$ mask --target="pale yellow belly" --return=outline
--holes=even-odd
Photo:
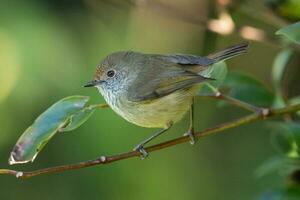
[[[113,108],[117,113],[130,122],[137,125],[144,127],[149,127],[153,128],[156,127],[163,128],[167,127],[171,123],[175,123],[179,121],[191,107],[193,97],[194,97],[197,91],[198,86],[194,86],[187,90],[180,90],[173,93],[164,97],[145,103],[129,103],[121,107],[115,107]]]

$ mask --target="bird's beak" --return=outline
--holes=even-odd
[[[93,87],[100,84],[104,82],[105,81],[97,80],[93,80],[91,81],[90,81],[83,86],[84,87]]]

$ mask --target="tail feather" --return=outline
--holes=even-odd
[[[226,49],[219,52],[208,55],[207,58],[213,59],[214,63],[228,59],[238,55],[246,53],[249,45],[249,43],[247,42],[243,43],[242,43],[226,48]]]

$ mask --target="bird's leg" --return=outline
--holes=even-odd
[[[155,138],[157,137],[168,130],[172,125],[172,123],[169,123],[167,127],[163,129],[162,129],[151,136],[140,143],[132,150],[137,151],[139,151],[141,154],[141,158],[144,159],[148,156],[148,152],[144,149],[144,145],[145,145]]]
[[[194,145],[196,141],[197,138],[195,137],[194,132],[195,134],[194,125],[194,119],[193,121],[194,117],[194,98],[193,98],[190,110],[189,123],[189,127],[188,131],[183,135],[185,136],[189,136],[190,138],[190,144]]]

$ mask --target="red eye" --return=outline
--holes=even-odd
[[[109,77],[113,77],[115,75],[115,71],[113,70],[109,70],[107,73],[108,78]]]

